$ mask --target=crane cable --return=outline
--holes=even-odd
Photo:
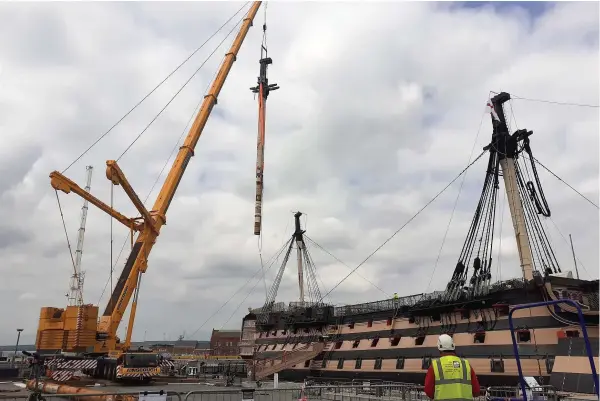
[[[110,221],[110,277],[110,283],[111,295],[113,290],[113,283],[112,279],[113,275],[113,245],[114,241],[113,230],[113,217],[109,215]],[[110,206],[111,210],[114,210],[114,185],[112,181],[110,183]]]
[[[107,131],[103,134],[91,145],[68,166],[61,172],[64,173],[105,137],[122,121],[132,112],[177,71],[195,54],[200,50],[250,3],[246,2],[199,47],[193,52],[178,66],[119,120]],[[160,115],[207,62],[211,59],[214,54],[223,44],[239,24],[243,21],[243,16],[208,56],[190,78],[184,84],[169,101],[134,140],[116,160],[120,159],[133,145],[150,126]],[[117,262],[112,263],[112,244],[113,240],[112,233],[112,222],[111,225],[111,258],[110,275],[100,296],[98,303],[100,303],[108,285],[110,283],[112,294],[112,278],[115,267],[129,237],[130,233],[127,236],[117,258]],[[144,204],[150,195],[168,162],[169,158],[166,163],[145,200]],[[70,243],[67,234],[67,241],[72,260],[73,258]],[[62,217],[62,210],[58,197],[58,193],[56,192],[60,212]],[[63,223],[66,234],[66,226],[63,219]],[[112,207],[112,195],[111,193],[111,209]]]
[[[200,107],[205,96],[204,96],[202,96],[192,113],[185,127],[182,131],[169,156],[166,160],[161,170],[157,176],[151,188],[143,201],[144,205],[145,205],[165,170],[178,147],[181,140],[187,131],[189,126]],[[98,305],[100,303],[106,291],[108,284],[111,282],[114,269],[119,261],[123,251],[132,232],[129,232],[125,238],[117,257],[112,265],[111,276],[106,282],[98,301]],[[214,54],[219,47],[221,47],[224,42],[234,29],[232,29],[222,42],[221,41],[214,51],[204,61],[202,65],[204,65]],[[208,84],[204,92],[204,95],[207,93],[218,72],[218,69],[213,75],[213,79]],[[219,29],[213,36],[219,31],[241,11],[242,7],[223,25]],[[237,26],[244,19],[240,19],[236,25]],[[226,57],[224,56],[221,61]]]
[[[178,148],[180,142],[187,131],[190,124],[197,113],[205,96],[202,96],[197,104],[190,117],[186,125],[182,131],[179,137],[162,167],[154,182],[152,186],[148,192],[143,202],[144,206],[148,206],[146,204],[149,198],[169,163],[175,152]],[[123,251],[131,234],[129,231],[125,238],[117,257],[114,262],[113,267],[113,271],[119,261]],[[107,281],[100,296],[98,303],[99,304],[104,294],[109,283],[109,278]],[[204,92],[205,95],[210,87],[211,83],[210,81]],[[216,76],[217,72],[212,77]]]
[[[55,189],[55,191],[57,202],[59,209],[64,230],[67,242],[68,250],[69,250],[69,254],[71,258],[74,271],[76,274],[76,268],[75,261],[73,256],[72,249],[70,242],[66,225],[63,212],[58,193],[58,190]]]
[[[202,96],[192,112],[190,117],[186,125],[182,131],[177,141],[171,151],[168,157],[162,167],[153,184],[151,188],[148,192],[143,202],[144,206],[148,207],[146,204],[149,198],[169,163],[175,152],[178,148],[181,141],[194,117],[197,113],[205,96]],[[123,251],[132,232],[128,232],[126,236],[119,252],[113,264],[113,271],[119,261]],[[104,287],[99,299],[98,304],[100,303],[104,294],[109,283],[110,279],[107,279]],[[207,86],[204,92],[205,95],[210,87],[212,80]],[[216,76],[217,72],[212,77]],[[224,55],[223,59],[226,57]]]
[[[63,174],[86,154],[98,143],[105,137],[119,124],[138,107],[153,93],[161,86],[176,72],[199,51],[214,37],[245,7],[250,3],[246,2],[241,8],[224,23],[203,43],[196,49],[181,63],[147,94],[138,102],[115,123],[83,152],[62,171]]]
[[[119,161],[131,148],[150,127],[189,83],[212,57],[221,46],[237,28],[239,24],[243,21],[244,17],[241,17],[236,24],[221,41],[218,45],[186,81],[164,106],[147,125],[126,148],[116,160]]]

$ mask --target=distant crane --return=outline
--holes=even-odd
[[[82,207],[80,227],[78,233],[77,246],[75,256],[74,272],[70,281],[70,290],[68,297],[69,305],[74,306],[79,306],[83,305],[83,287],[85,272],[81,270],[81,263],[87,214],[88,208],[88,200],[85,199]],[[85,191],[89,193],[91,186],[91,180],[93,168],[92,166],[86,166],[87,176]]]

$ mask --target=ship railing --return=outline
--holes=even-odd
[[[321,302],[291,302],[287,305],[282,302],[278,302],[260,307],[262,308],[251,309],[251,312],[257,315],[257,320],[260,321],[266,319],[264,318],[273,313],[290,312],[299,311],[304,310],[308,308],[312,308],[318,310],[316,311],[323,310],[332,306]]]
[[[421,300],[424,294],[417,294],[393,299],[383,300],[360,304],[337,306],[334,309],[334,316],[343,316],[363,314],[396,309],[403,306],[412,306]]]
[[[346,316],[363,314],[396,309],[404,306],[411,307],[419,303],[438,300],[441,300],[446,292],[442,290],[429,293],[421,293],[402,297],[357,304],[334,306],[334,316]],[[323,307],[329,305],[321,303],[309,303],[291,302],[287,305],[283,302],[279,302],[251,310],[251,312],[258,315],[279,312],[285,312],[310,307]],[[489,293],[513,289],[523,288],[526,285],[523,279],[516,278],[503,281],[496,282],[489,285]]]
[[[356,315],[396,309],[404,306],[411,307],[420,303],[441,300],[447,291],[440,291],[434,291],[430,293],[423,293],[392,299],[383,300],[360,304],[336,306],[334,309],[334,316],[343,316]],[[497,282],[490,285],[489,292],[493,292],[510,289],[523,288],[525,282],[521,279],[511,279],[500,282]]]

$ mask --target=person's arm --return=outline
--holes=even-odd
[[[472,393],[473,397],[477,397],[480,396],[481,391],[479,382],[475,372],[471,365],[471,377]]]
[[[435,392],[435,378],[432,365],[429,366],[425,379],[424,388],[424,390],[425,394],[431,399],[433,400]]]

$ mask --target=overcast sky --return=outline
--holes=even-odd
[[[267,261],[292,232],[294,210],[303,211],[308,236],[353,268],[403,224],[458,173],[491,139],[491,121],[484,113],[489,91],[507,91],[520,97],[598,105],[598,3],[545,3],[533,6],[450,3],[271,3],[267,9],[270,81],[281,86],[268,100],[262,259]],[[241,7],[243,3],[11,3],[0,4],[0,344],[14,343],[16,327],[23,328],[22,343],[34,343],[40,306],[65,306],[72,267],[54,190],[50,187],[48,173],[65,168]],[[257,80],[264,13],[262,8],[244,43],[177,192],[143,278],[133,340],[175,339],[185,332],[187,338],[208,339],[212,328],[239,328],[248,307],[261,307],[265,297],[257,240],[253,233],[257,103],[249,89]],[[452,274],[477,202],[485,172],[485,157],[468,171],[437,267],[436,261],[461,183],[461,179],[330,295],[330,301],[339,304],[379,300],[394,292],[406,295],[443,288]],[[598,204],[599,108],[561,105],[514,99],[508,114],[513,128],[531,128],[534,156],[583,194]],[[191,82],[118,163],[144,200],[204,93],[232,39],[231,35]],[[117,158],[207,57],[241,17],[242,13],[137,109],[65,174],[84,186],[86,165],[93,165],[92,193],[110,203],[110,186],[105,176],[105,160]],[[582,278],[598,278],[598,210],[540,167],[539,172],[553,214],[545,226],[564,270],[573,266],[567,234],[572,233]],[[90,205],[83,257],[85,275],[84,301],[105,307],[108,293],[101,297],[111,265],[110,218]],[[507,206],[497,235],[503,245],[492,270],[496,280],[519,276],[520,272]],[[325,293],[351,270],[313,246],[312,253]],[[76,241],[82,200],[73,194],[59,194],[72,247]],[[290,302],[299,298],[293,262],[288,265],[277,299]],[[114,204],[123,214],[135,216],[135,210],[120,187],[115,187]],[[114,222],[114,262],[128,231]],[[115,282],[126,259],[125,251],[116,264]],[[229,299],[229,303],[202,327],[202,323]],[[265,275],[270,287],[277,265]],[[150,195],[149,208],[159,192],[159,184]],[[232,296],[254,274],[248,285]],[[118,331],[124,335],[126,319]]]

